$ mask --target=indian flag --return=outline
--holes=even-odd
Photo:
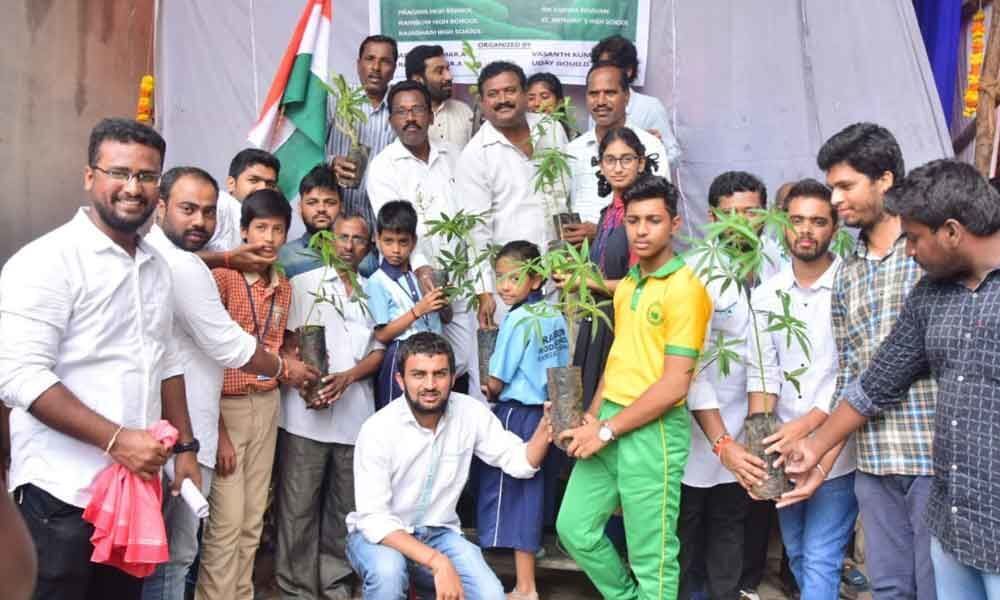
[[[273,153],[282,162],[278,185],[287,198],[292,199],[297,193],[298,185],[303,176],[317,164],[325,160],[325,144],[328,132],[327,115],[327,90],[321,83],[327,79],[332,10],[332,0],[308,0],[265,99],[258,121],[248,134],[248,141],[253,145]]]

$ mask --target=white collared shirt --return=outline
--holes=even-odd
[[[372,336],[375,324],[370,314],[359,302],[352,302],[341,279],[333,269],[319,268],[299,274],[291,279],[292,295],[288,318],[287,329],[293,331],[306,324],[324,326],[329,373],[339,373],[351,369],[372,352],[385,347]],[[320,410],[307,409],[298,389],[284,384],[281,389],[282,405],[279,426],[289,433],[319,442],[353,445],[364,421],[374,413],[373,379],[369,377],[351,384],[331,407]],[[326,297],[338,299],[340,310],[326,302],[316,302],[315,294],[321,287]],[[358,276],[359,285],[364,286],[365,278]]]
[[[163,256],[170,268],[173,286],[174,332],[184,369],[187,402],[194,435],[201,442],[197,460],[206,467],[213,469],[217,459],[218,425],[224,368],[242,368],[252,359],[257,347],[257,340],[233,320],[222,303],[217,285],[208,268],[198,256],[179,247],[169,240],[158,225],[154,225],[146,240]]]
[[[101,449],[50,428],[27,412],[36,399],[50,387],[60,382],[88,408],[125,427],[145,429],[161,418],[161,382],[183,373],[172,331],[171,277],[167,263],[146,241],[140,241],[133,258],[96,227],[85,209],[80,209],[72,220],[21,248],[5,265],[0,276],[0,396],[11,409],[11,488],[32,483],[64,502],[83,508],[91,498],[89,488],[94,478],[113,461]]]
[[[658,131],[666,152],[662,162],[675,164],[682,152],[679,144],[670,125],[670,119],[664,104],[656,97],[641,93],[632,87],[626,109],[627,121],[644,130],[654,129]],[[593,129],[594,125],[592,116],[588,115],[588,128]]]
[[[777,393],[776,414],[783,423],[798,418],[817,408],[828,414],[833,407],[838,365],[836,342],[832,331],[831,300],[834,277],[842,262],[837,256],[833,263],[809,289],[798,285],[791,264],[756,288],[752,294],[752,303],[757,314],[757,330],[762,349],[764,376],[763,386],[759,375],[755,376],[756,352],[748,353],[748,391]],[[788,345],[785,331],[768,332],[768,313],[783,314],[779,291],[787,293],[791,300],[789,313],[806,324],[810,348],[808,357],[794,339]],[[828,478],[838,477],[853,471],[856,464],[854,438],[852,434],[830,472]],[[783,372],[791,372],[806,366],[806,371],[798,377],[801,393],[783,377]]]
[[[579,213],[582,221],[596,224],[600,217],[601,210],[613,201],[610,195],[602,198],[598,194],[598,180],[596,175],[600,170],[600,166],[593,166],[593,160],[597,158],[599,143],[596,137],[596,132],[593,128],[568,144],[565,151],[571,156],[570,165],[572,172],[572,184],[570,188],[570,202],[571,210]],[[644,147],[646,156],[656,155],[658,163],[654,173],[670,179],[669,166],[667,162],[666,151],[661,141],[641,127],[627,121],[625,126],[633,130]]]
[[[536,164],[490,123],[486,121],[463,150],[458,163],[455,188],[456,204],[470,213],[488,213],[485,225],[473,230],[473,238],[478,248],[483,249],[492,244],[501,246],[513,240],[526,240],[537,245],[542,252],[546,251],[548,242],[556,238],[552,217],[567,208],[549,194],[535,191]],[[566,144],[565,132],[561,126],[549,127],[536,149],[551,147],[564,148]],[[493,269],[485,269],[477,288],[478,292],[494,292]],[[534,127],[544,116],[533,113],[526,113],[528,125],[534,132]]]
[[[418,424],[405,397],[395,399],[365,422],[358,437],[354,457],[355,493],[357,510],[346,517],[349,531],[360,531],[370,543],[379,543],[387,535],[399,529],[411,533],[418,526],[446,527],[460,533],[460,522],[455,509],[462,490],[467,480],[473,455],[516,478],[530,478],[538,471],[527,461],[527,443],[505,428],[486,404],[463,394],[451,392],[445,412],[434,432]]]
[[[226,191],[220,189],[219,191],[216,209],[216,227],[211,238],[204,246],[204,250],[219,252],[224,252],[234,250],[242,244],[241,223],[242,203]]]
[[[462,101],[454,98],[450,98],[441,103],[434,113],[434,120],[428,129],[429,138],[434,142],[444,142],[452,144],[460,149],[464,147],[472,137],[473,127],[473,111]]]

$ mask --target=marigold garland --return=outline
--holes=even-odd
[[[976,115],[979,99],[979,92],[985,48],[985,12],[980,8],[972,18],[971,33],[971,52],[969,58],[969,70],[967,78],[967,86],[964,95],[964,103],[963,116],[972,118]]]
[[[141,79],[139,89],[139,96],[137,104],[137,108],[136,121],[149,124],[152,120],[153,100],[152,96],[154,87],[154,80],[153,76],[146,74]]]

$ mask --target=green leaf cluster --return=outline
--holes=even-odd
[[[334,126],[342,133],[350,139],[352,147],[359,147],[359,129],[360,125],[367,122],[367,114],[361,109],[368,100],[362,85],[351,87],[343,75],[339,74],[332,74],[329,83],[320,82],[327,92],[333,96],[335,101],[334,118]]]
[[[438,267],[448,273],[448,284],[444,290],[449,302],[459,299],[464,300],[474,311],[478,306],[477,281],[482,284],[483,272],[492,262],[496,249],[492,247],[477,249],[471,234],[475,228],[487,225],[488,212],[473,213],[460,209],[454,215],[440,214],[439,219],[427,219],[428,235],[443,238],[446,243],[437,256]]]
[[[338,295],[328,295],[323,284],[329,280],[329,271],[333,270],[333,276],[346,276],[351,289],[348,301],[352,303],[357,303],[365,314],[370,314],[367,304],[368,297],[364,291],[358,275],[351,265],[339,257],[336,252],[334,234],[328,230],[320,230],[311,236],[306,249],[299,254],[317,259],[322,263],[324,271],[316,290],[310,293],[314,300],[304,322],[308,325],[313,312],[317,305],[321,303],[330,304],[342,318],[346,318],[342,298]]]
[[[483,65],[478,58],[471,44],[467,40],[462,40],[462,49],[463,63],[474,75],[477,79]],[[479,94],[478,84],[472,84],[469,88],[470,93],[478,98]]]
[[[570,98],[566,97],[550,112],[545,114],[534,127],[531,134],[534,151],[531,159],[535,163],[534,188],[536,192],[540,191],[551,192],[557,188],[567,192],[567,182],[572,176],[569,160],[573,157],[559,148],[556,143],[555,127],[572,126],[574,109]],[[545,147],[540,148],[541,143],[551,131],[552,142]]]

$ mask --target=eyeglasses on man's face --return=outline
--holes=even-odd
[[[139,185],[145,186],[158,185],[161,176],[160,173],[151,171],[143,171],[133,172],[124,168],[116,168],[104,169],[95,165],[91,165],[91,168],[102,173],[114,181],[122,183],[126,185],[134,178]]]
[[[414,116],[425,116],[428,112],[428,107],[425,105],[418,105],[411,107],[397,107],[392,110],[392,115],[398,117],[404,118],[411,114]]]

